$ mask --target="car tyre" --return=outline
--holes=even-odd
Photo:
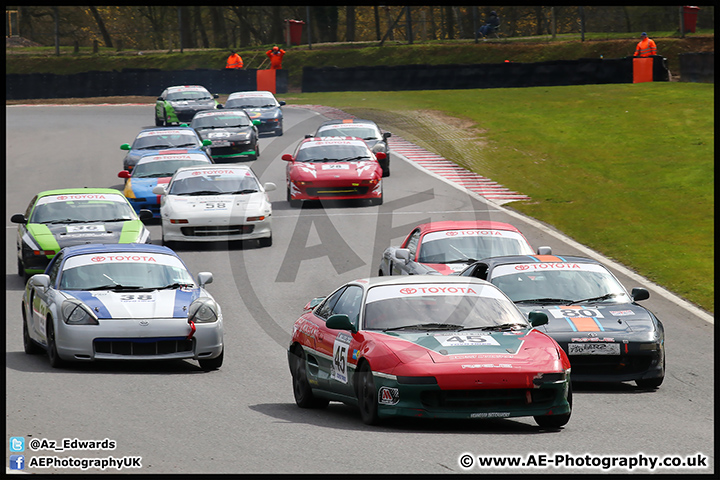
[[[25,269],[24,264],[20,258],[18,258],[17,263],[17,269],[18,276],[20,276],[23,280],[26,283],[29,278],[29,276],[25,271]]]
[[[32,340],[29,334],[29,330],[27,324],[25,309],[25,305],[23,303],[22,307],[23,327],[23,340],[24,352],[29,355],[33,355],[41,353],[42,349]]]
[[[370,204],[373,205],[382,205],[383,203],[383,195],[382,192],[380,198],[376,198],[370,199]]]
[[[286,191],[286,198],[292,208],[299,208],[303,205],[301,200],[295,200],[291,197],[289,186]]]
[[[157,113],[155,116],[155,125],[158,126],[163,126],[163,120],[157,116]]]
[[[312,390],[307,378],[307,373],[305,355],[301,347],[297,345],[293,350],[291,357],[291,373],[293,390],[293,394],[297,405],[301,408],[324,408],[329,404],[329,400],[315,397],[312,392]]]
[[[259,247],[268,247],[272,246],[272,234],[271,236],[258,239]]]
[[[199,359],[198,362],[201,369],[205,371],[211,371],[219,369],[222,366],[224,357],[224,347],[219,356],[211,359]]]
[[[664,379],[665,365],[665,360],[663,357],[663,375],[659,377],[648,379],[639,379],[635,380],[635,382],[639,388],[646,389],[655,389],[659,387],[663,383]]]
[[[572,386],[568,379],[568,392],[567,399],[571,410],[569,413],[560,415],[552,415],[534,416],[535,421],[540,427],[548,429],[558,429],[568,423],[570,419],[572,411]]]
[[[383,169],[382,177],[389,177],[390,175],[390,169],[389,162]]]
[[[48,316],[47,321],[46,329],[47,345],[47,353],[50,365],[53,368],[59,368],[63,366],[65,362],[61,359],[57,351],[56,340],[52,318]]]
[[[361,416],[363,422],[368,425],[375,425],[379,424],[377,393],[371,369],[367,363],[364,363],[357,373],[356,393]]]

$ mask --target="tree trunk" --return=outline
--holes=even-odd
[[[351,42],[355,42],[355,30],[356,24],[355,11],[355,7],[349,4],[346,8],[346,41]]]
[[[376,38],[377,41],[380,41],[382,33],[381,34],[380,25],[380,20],[379,9],[377,5],[374,5],[373,7],[375,24]]]
[[[210,14],[215,48],[229,48],[229,45],[225,21],[222,10],[222,7],[214,6],[210,7]]]
[[[96,6],[89,6],[91,12],[97,24],[106,47],[110,48],[114,47],[111,38],[99,13]]]
[[[202,21],[201,11],[199,6],[194,6],[194,16],[195,24],[196,28],[199,33],[203,48],[209,48],[209,44],[208,37],[206,30]]]
[[[452,9],[452,6],[445,6],[445,18],[447,26],[447,39],[452,40],[454,39],[454,17]]]

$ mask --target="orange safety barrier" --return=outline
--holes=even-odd
[[[274,94],[276,93],[276,70],[272,69],[268,69],[266,70],[257,70],[256,83],[257,81],[257,90],[262,91],[268,91]]]
[[[637,57],[633,59],[633,83],[652,82],[653,80],[653,67],[654,59],[650,57]]]

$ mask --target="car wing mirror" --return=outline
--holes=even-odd
[[[387,158],[387,157],[386,153],[382,152],[376,152],[375,155],[377,160],[383,160]]]
[[[132,173],[126,170],[122,170],[116,175],[120,178],[124,178],[126,179],[131,178]]]
[[[547,246],[541,246],[537,248],[537,255],[550,255],[552,254],[552,250],[551,247]]]
[[[212,141],[208,139],[205,139],[202,141],[202,145],[205,146],[210,146],[212,145]]]
[[[25,218],[23,214],[13,214],[11,218],[11,222],[14,223],[21,224],[25,224],[27,223],[27,219]]]
[[[638,287],[636,287],[632,289],[631,295],[633,299],[633,301],[639,301],[648,299],[650,295],[648,290],[644,288]]]
[[[544,312],[532,311],[528,314],[528,318],[530,323],[533,327],[537,327],[548,323],[548,316]]]
[[[280,106],[282,106],[286,105],[286,102],[284,101],[280,101],[278,102]]]
[[[330,329],[337,330],[348,330],[352,333],[357,333],[357,329],[355,327],[350,321],[348,315],[344,314],[334,314],[327,319],[326,323],[326,327]]]
[[[50,286],[50,279],[49,275],[45,274],[37,274],[30,277],[29,281],[30,285],[41,290],[46,291]]]
[[[199,272],[197,278],[199,286],[202,287],[213,282],[213,274],[210,272]]]
[[[276,190],[277,187],[275,183],[270,182],[266,182],[268,183],[263,184],[263,187],[266,192],[272,191]]]
[[[153,213],[151,210],[147,209],[142,209],[138,212],[138,216],[141,221],[145,221],[149,220],[153,218]]]
[[[153,187],[152,192],[153,193],[157,195],[162,195],[166,194],[165,186],[163,185],[155,185],[157,186]]]
[[[126,143],[124,145],[123,143],[120,147],[121,150],[131,150],[131,148],[130,144]]]
[[[386,139],[392,136],[391,132],[384,132],[382,135],[384,139]]]
[[[281,158],[282,160],[292,162],[293,160],[293,158],[291,154],[283,154]]]
[[[409,249],[404,248],[400,248],[395,250],[395,254],[394,255],[397,260],[401,261],[405,264],[407,264],[410,260],[410,253]]]

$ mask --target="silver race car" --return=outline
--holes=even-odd
[[[148,244],[89,244],[64,248],[53,259],[44,273],[32,276],[27,283],[22,302],[24,351],[28,354],[47,352],[52,367],[60,367],[67,361],[196,359],[203,370],[214,370],[222,365],[224,353],[222,311],[220,307],[205,289],[205,285],[213,281],[210,272],[199,272],[196,283],[181,259],[169,248]]]

